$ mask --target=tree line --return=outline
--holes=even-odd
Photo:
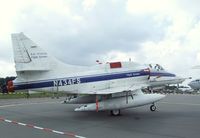
[[[17,77],[12,76],[11,77],[1,78],[0,79],[0,92],[4,92],[3,93],[7,92],[7,90],[6,86],[8,81],[13,80]]]

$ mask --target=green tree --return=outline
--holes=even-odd
[[[12,76],[11,77],[1,78],[0,79],[0,92],[7,92],[6,87],[7,82],[11,80],[13,80],[17,77]]]

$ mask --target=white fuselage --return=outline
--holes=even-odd
[[[37,72],[33,73],[25,72],[24,74],[20,74],[21,78],[23,78],[23,80],[16,79],[14,83],[15,87],[16,85],[16,90],[27,89],[35,89],[56,92],[54,91],[59,91],[71,93],[83,93],[84,95],[84,91],[88,92],[89,91],[95,91],[120,87],[130,87],[130,86],[138,83],[139,82],[143,82],[148,81],[148,73],[145,73],[142,69],[145,67],[131,62],[124,62],[122,68],[110,68],[109,64],[100,65],[89,67],[78,68],[77,72],[75,67],[74,71],[75,73],[63,70],[56,69],[54,69],[58,71],[51,70],[53,71],[42,72],[40,73]]]

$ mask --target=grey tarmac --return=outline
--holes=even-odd
[[[200,138],[200,95],[167,95],[167,97],[156,104],[158,110],[152,113],[149,109],[149,105],[143,107],[133,108],[122,110],[122,115],[116,117],[110,116],[109,112],[74,112],[74,108],[79,107],[76,105],[68,105],[59,103],[64,99],[39,98],[37,99],[27,99],[5,100],[0,100],[0,117],[4,117],[6,119],[16,121],[21,123],[30,124],[38,127],[52,129],[61,132],[65,132],[88,138]],[[70,138],[74,136],[60,134],[24,126],[6,122],[1,120],[0,123],[0,138],[66,138]]]

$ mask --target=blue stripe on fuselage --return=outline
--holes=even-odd
[[[70,85],[78,84],[82,83],[86,83],[102,81],[118,79],[128,78],[133,77],[145,76],[149,75],[149,72],[146,72],[143,70],[136,72],[129,72],[123,73],[117,72],[119,73],[114,73],[106,75],[102,74],[103,75],[98,74],[98,75],[83,77],[85,76],[76,77],[72,77],[62,78],[51,80],[44,80],[36,82],[31,82],[20,84],[14,84],[14,86],[15,90],[32,89],[40,88],[51,87],[63,86]],[[176,75],[169,73],[155,73],[151,72],[151,76],[157,76],[155,75],[173,77]]]

